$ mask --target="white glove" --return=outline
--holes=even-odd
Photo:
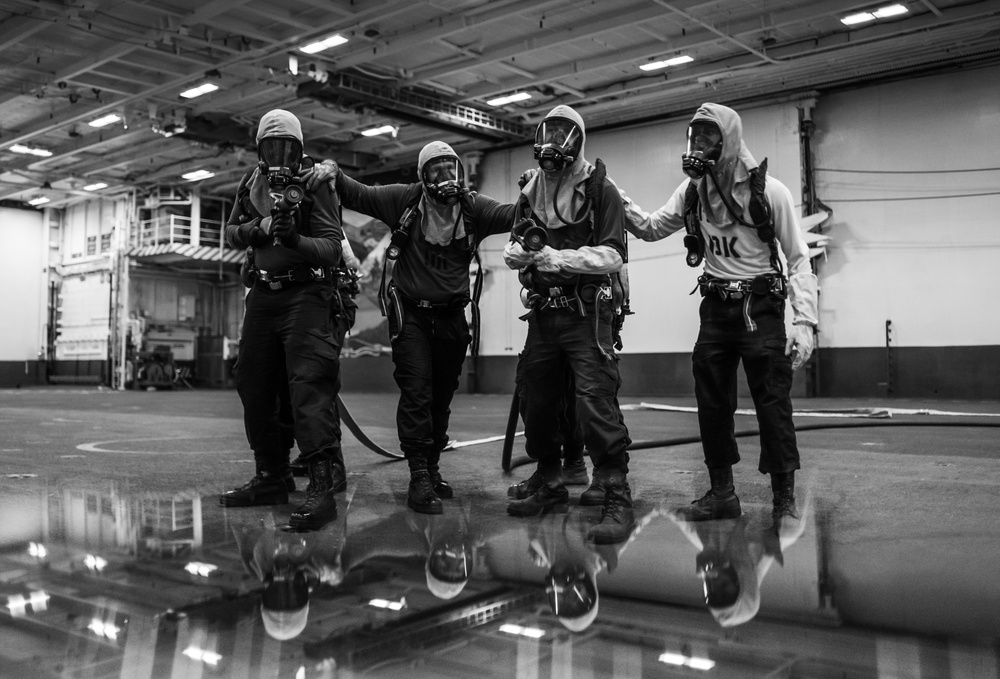
[[[520,269],[533,263],[533,253],[524,250],[520,243],[513,241],[509,241],[505,247],[503,255],[504,260],[508,267],[512,269]]]
[[[792,331],[786,340],[785,355],[793,355],[792,362],[792,370],[796,370],[808,360],[812,353],[814,344],[814,330],[812,326],[805,324],[797,324],[792,326]]]

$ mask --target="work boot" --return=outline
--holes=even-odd
[[[580,506],[603,506],[606,494],[605,480],[600,478],[595,469],[591,485],[580,495]]]
[[[339,493],[346,491],[347,486],[346,477],[346,472],[342,454],[339,448],[331,449],[334,452],[330,459],[332,472],[333,484],[333,493]],[[294,476],[299,476],[304,477],[308,476],[309,460],[310,455],[300,454],[289,466]]]
[[[776,525],[783,518],[798,520],[800,516],[796,509],[794,490],[794,471],[782,473],[771,473],[771,484],[773,495],[772,518]]]
[[[430,479],[430,475],[427,469],[411,470],[411,476],[408,490],[407,505],[416,512],[426,514],[443,514],[443,507],[441,501],[435,493]]]
[[[567,490],[559,479],[546,481],[532,494],[524,499],[511,501],[507,508],[508,514],[519,517],[535,516],[549,511],[560,513],[568,511],[569,496]]]
[[[536,467],[536,470],[529,478],[508,487],[507,493],[508,497],[517,500],[523,500],[534,494],[545,482],[545,477]]]
[[[438,451],[427,455],[427,470],[429,474],[431,485],[435,495],[439,498],[444,499],[450,499],[454,497],[454,491],[450,484],[442,478],[439,469],[439,463],[441,451]]]
[[[598,544],[614,544],[626,541],[631,535],[635,527],[635,520],[632,499],[629,485],[623,472],[616,470],[608,473],[605,482],[606,492],[603,505],[600,523],[590,528],[588,532],[588,538]]]
[[[298,457],[290,463],[289,467],[293,475],[297,477],[308,477],[308,463],[304,455],[300,454]]]
[[[264,470],[259,465],[257,474],[245,484],[237,488],[227,491],[220,495],[220,505],[230,507],[274,505],[288,503],[288,493],[295,491],[295,483],[291,471],[286,469],[282,474]]]
[[[681,517],[688,521],[700,521],[737,518],[742,514],[739,500],[734,491],[732,465],[723,467],[709,469],[711,488],[705,495],[694,501],[687,507],[680,511]]]
[[[331,461],[327,459],[316,461],[311,461],[308,466],[309,476],[309,483],[306,490],[306,497],[303,504],[291,513],[289,524],[292,528],[306,530],[316,530],[322,527],[337,517],[337,507],[333,487],[334,482]]]
[[[566,460],[563,465],[562,470],[563,481],[564,485],[583,486],[587,485],[589,482],[586,463],[582,458],[577,460]]]

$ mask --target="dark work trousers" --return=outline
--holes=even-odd
[[[243,405],[245,426],[249,442],[259,463],[268,471],[282,471],[288,463],[288,445],[282,438],[277,419],[276,401],[286,374],[294,425],[294,437],[302,453],[318,460],[331,457],[339,442],[334,414],[336,389],[339,373],[330,310],[332,286],[322,282],[300,284],[279,290],[270,290],[260,283],[255,284],[246,297],[245,312],[239,355],[235,370],[237,389]]]
[[[760,431],[761,449],[758,471],[765,474],[795,471],[800,466],[792,415],[790,392],[792,380],[791,358],[785,354],[784,300],[774,295],[752,295],[750,315],[757,327],[753,333],[747,330],[744,315],[744,300],[725,301],[713,293],[704,297],[700,306],[701,326],[693,354],[693,370],[700,428],[706,464],[710,469],[736,464],[740,459],[735,435],[734,413],[737,407],[737,369],[742,360],[755,407]]]
[[[397,311],[395,303],[388,313],[395,381],[400,391],[396,417],[400,448],[409,462],[411,470],[426,468],[428,454],[441,451],[448,442],[447,433],[452,399],[457,388],[467,349],[471,341],[471,335],[464,308],[442,309],[422,309],[403,300]]]
[[[337,366],[334,396],[334,412],[337,447],[332,453],[331,461],[343,471],[345,467],[341,443],[342,439],[341,421],[336,400],[342,388],[340,365],[340,356],[347,333],[353,326],[356,318],[357,304],[347,293],[339,293],[339,303],[335,303],[331,309],[331,316],[333,324]],[[285,449],[289,451],[295,443],[294,436],[294,421],[287,376],[280,380],[278,404],[278,423]]]
[[[617,470],[627,473],[629,457],[626,448],[631,443],[617,398],[620,381],[618,362],[612,343],[612,310],[608,304],[600,304],[596,311],[599,315],[595,337],[595,306],[589,303],[586,316],[582,316],[573,309],[537,309],[528,318],[528,333],[523,354],[524,384],[527,405],[525,415],[525,448],[529,457],[538,461],[539,471],[547,475],[558,474],[562,438],[557,425],[564,400],[565,382],[564,369],[569,368],[575,381],[575,401],[577,418],[583,431],[585,446],[591,457],[595,472]],[[598,340],[610,358],[604,358],[597,344]]]
[[[558,422],[558,428],[561,435],[562,457],[565,462],[582,462],[584,454],[584,435],[576,413],[575,383],[572,372],[566,364],[564,368],[564,388],[562,405]],[[527,401],[525,394],[524,381],[523,352],[518,357],[515,375],[515,386],[519,399],[519,411],[522,421],[526,421]]]

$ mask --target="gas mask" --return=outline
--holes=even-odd
[[[709,607],[720,608],[729,606],[736,602],[740,592],[740,585],[735,567],[731,564],[730,560],[717,553],[702,552],[696,558],[697,575],[702,579],[705,602]]]
[[[271,189],[280,191],[295,181],[299,171],[303,165],[303,152],[302,143],[294,137],[266,137],[260,140],[258,147],[259,166],[261,174],[265,176]]]
[[[699,179],[704,176],[707,170],[712,167],[721,156],[723,136],[717,124],[706,120],[696,120],[689,125],[687,140],[687,150],[682,156],[682,170],[693,179]]]
[[[546,579],[546,593],[549,605],[554,614],[559,617],[576,618],[593,610],[597,601],[596,582],[582,566],[564,563],[560,563],[551,567]]]
[[[550,118],[542,121],[536,129],[534,148],[534,158],[538,161],[540,169],[547,173],[554,173],[562,171],[568,164],[572,164],[580,154],[583,141],[583,134],[579,127],[572,121],[564,118]]]
[[[428,195],[437,202],[449,206],[457,204],[464,190],[464,171],[460,160],[453,155],[432,157],[423,165],[421,178]]]

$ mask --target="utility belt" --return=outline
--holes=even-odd
[[[258,275],[257,280],[258,286],[272,290],[279,290],[311,282],[327,280],[331,278],[331,271],[324,267],[310,267],[306,265],[301,265],[285,271],[275,272],[256,269]]]
[[[592,305],[600,299],[612,299],[612,293],[610,284],[589,283],[572,287],[560,286],[554,287],[534,286],[524,291],[526,296],[523,302],[526,307],[535,311],[550,309],[575,311],[582,316],[586,316],[586,310],[584,305]]]
[[[724,301],[739,301],[752,294],[760,296],[771,294],[783,299],[787,298],[787,289],[785,277],[777,274],[756,276],[753,280],[729,280],[716,278],[704,275],[698,277],[698,286],[703,297],[715,293]]]
[[[399,291],[398,287],[392,286],[390,293],[395,294],[405,305],[423,312],[438,313],[448,313],[463,310],[469,303],[471,299],[467,296],[459,296],[445,302],[433,302],[426,300],[411,297]]]

